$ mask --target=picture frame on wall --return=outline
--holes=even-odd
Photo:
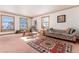
[[[61,23],[66,22],[66,15],[61,15],[57,16],[57,23]]]

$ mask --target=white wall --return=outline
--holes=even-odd
[[[32,24],[32,19],[30,18],[28,18],[28,26],[29,30]]]
[[[53,27],[51,28],[60,29],[68,29],[66,28],[71,27],[77,30],[78,32],[79,30],[79,7],[73,7],[75,8],[68,9],[61,11],[60,11],[53,13],[40,16],[32,18],[34,19],[32,20],[37,20],[37,27],[40,31],[41,27],[41,17],[46,16],[50,16],[50,28]],[[66,22],[64,23],[57,23],[57,16],[59,15],[66,15]]]

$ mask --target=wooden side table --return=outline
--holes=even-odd
[[[44,35],[44,32],[46,31],[42,30],[40,31],[40,35]]]
[[[41,36],[42,35],[42,31],[41,30],[38,32]]]

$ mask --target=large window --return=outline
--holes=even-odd
[[[2,25],[2,31],[9,31],[14,30],[14,17],[8,16],[2,16],[2,23],[1,21]]]
[[[49,27],[49,16],[45,16],[47,17],[42,17],[42,27],[46,28],[47,30]]]
[[[27,24],[28,26],[26,18],[20,18],[20,29],[23,30],[27,28],[28,27]]]

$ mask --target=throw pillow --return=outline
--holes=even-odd
[[[53,32],[53,28],[48,29],[51,31],[49,32]]]
[[[67,28],[66,33],[69,34],[70,34],[71,28]]]
[[[76,30],[71,28],[70,33],[71,35],[74,31],[75,33],[75,31]]]

